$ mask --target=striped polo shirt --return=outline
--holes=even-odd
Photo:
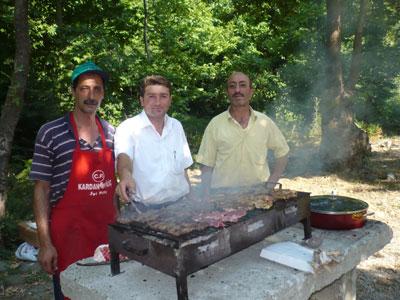
[[[50,182],[50,203],[54,206],[63,196],[68,184],[72,162],[72,158],[75,145],[75,140],[68,112],[65,116],[45,124],[39,129],[35,143],[34,152],[31,170],[29,177],[32,180],[41,180]],[[105,135],[107,145],[110,149],[114,150],[114,127],[104,120],[100,119]],[[97,151],[103,148],[100,135],[93,146],[92,146],[82,139],[79,140],[81,150],[92,151]]]

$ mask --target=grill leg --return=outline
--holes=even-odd
[[[110,260],[111,272],[112,276],[120,274],[120,266],[119,253],[116,252],[114,248],[110,245],[109,250],[110,248]]]
[[[179,274],[176,278],[176,284],[177,290],[178,300],[188,300],[188,293],[187,280],[187,276],[185,275]]]
[[[301,221],[303,225],[304,229],[304,238],[305,240],[311,238],[312,234],[311,233],[311,225],[310,218],[309,216],[307,217],[302,220]]]

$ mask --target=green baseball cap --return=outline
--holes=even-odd
[[[106,83],[107,82],[109,77],[107,73],[104,71],[92,61],[88,61],[84,63],[77,66],[74,70],[71,77],[71,82],[72,84],[77,80],[80,75],[87,73],[93,73],[97,74],[102,78],[104,83]]]

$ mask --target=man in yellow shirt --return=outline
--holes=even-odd
[[[250,105],[250,101],[253,94],[252,82],[247,75],[241,72],[233,72],[227,82],[227,93],[230,103],[228,110],[218,115],[211,120],[204,133],[197,158],[197,162],[201,164],[203,197],[208,198],[210,188],[248,186],[263,182],[270,182],[273,186],[279,180],[287,165],[289,148],[285,139],[281,132],[272,120],[264,114],[253,110]],[[274,152],[275,164],[271,173],[268,169],[267,153],[269,149]]]

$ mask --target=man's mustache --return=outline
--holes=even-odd
[[[96,105],[96,106],[98,105],[98,101],[94,99],[86,99],[82,102],[86,105]]]
[[[244,97],[244,95],[240,93],[236,93],[232,96],[237,97],[235,96],[240,96]]]

